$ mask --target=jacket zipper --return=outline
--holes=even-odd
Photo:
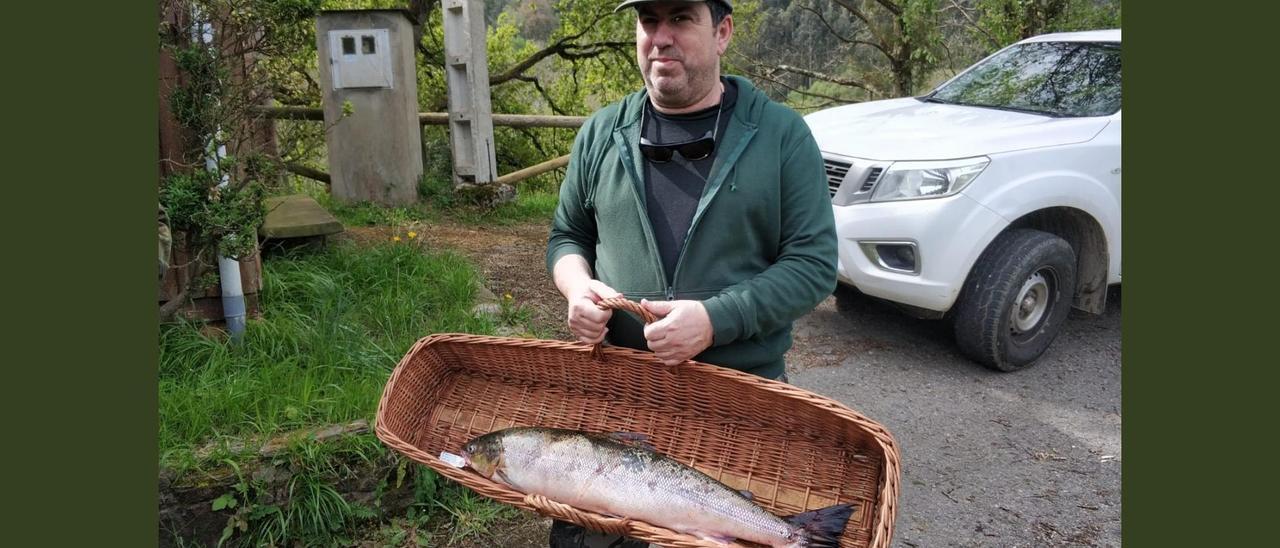
[[[680,270],[689,240],[699,224],[705,212],[719,193],[717,189],[710,197],[705,205],[698,208],[684,239],[673,273],[671,286],[674,286],[679,278]],[[732,152],[728,155],[735,158],[748,143],[754,135],[755,131],[752,127],[743,136]],[[722,167],[728,171],[724,177],[725,181],[731,176],[736,177],[732,167],[726,162]],[[668,300],[674,300],[674,295],[669,286]],[[716,178],[712,172],[706,183],[710,185],[710,181]],[[736,180],[730,182],[731,186],[736,184]],[[723,179],[720,184],[723,185]]]
[[[639,216],[644,227],[648,234],[648,241],[651,255],[654,260],[657,270],[665,288],[664,293],[667,300],[674,300],[674,283],[667,283],[665,276],[665,269],[661,261],[661,256],[656,247],[656,238],[646,212],[641,194],[637,194],[637,199],[642,207]],[[640,188],[643,192],[643,180],[634,170],[634,165],[631,151],[625,146],[618,149],[623,153],[624,166],[634,179],[641,181]],[[678,258],[676,272],[678,272],[679,259]],[[683,247],[680,255],[683,256]],[[675,274],[673,272],[673,282]]]
[[[696,228],[711,200],[715,198],[714,193],[706,204],[698,209],[689,229],[686,233],[673,273],[671,282],[667,283],[664,275],[665,270],[662,264],[660,255],[656,247],[656,238],[644,207],[641,211],[641,220],[649,235],[650,250],[664,284],[667,301],[675,300],[675,294],[674,287],[679,276],[680,270],[690,237]],[[624,165],[634,179],[640,182],[638,193],[644,191],[643,177],[636,173],[632,156],[628,146],[620,146],[620,150],[624,155]],[[750,127],[730,155],[736,157],[751,139],[755,132],[755,127]],[[713,176],[707,179],[708,186],[711,180],[717,178]],[[640,205],[646,206],[641,198]],[[725,169],[730,169],[726,161]],[[628,144],[624,138],[623,144]]]

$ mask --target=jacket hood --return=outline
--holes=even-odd
[[[1061,118],[989,108],[922,102],[914,98],[901,98],[848,105],[811,113],[805,117],[821,151],[847,156],[882,161],[951,159],[1083,142],[1095,137],[1108,123],[1107,117]]]

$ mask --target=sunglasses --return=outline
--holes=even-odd
[[[642,155],[652,163],[665,163],[670,161],[674,153],[678,152],[681,156],[690,161],[702,160],[710,156],[715,149],[716,138],[723,104],[723,93],[713,129],[708,131],[701,138],[675,143],[655,143],[644,137],[644,114],[648,111],[646,107],[642,113],[642,123],[639,147]]]

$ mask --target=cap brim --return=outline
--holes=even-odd
[[[626,8],[634,6],[638,4],[646,3],[651,2],[657,0],[627,0],[616,7],[614,11],[615,13],[620,11]]]
[[[615,13],[629,7],[632,7],[640,4],[656,2],[662,0],[627,0],[617,6],[614,11]],[[712,0],[665,0],[676,2],[682,1],[687,3],[691,3],[711,1]],[[731,5],[729,9],[730,13],[732,10]]]

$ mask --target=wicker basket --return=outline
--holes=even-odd
[[[634,520],[607,517],[509,489],[465,469],[454,468],[437,458],[441,451],[458,453],[465,442],[480,434],[512,426],[544,426],[598,432],[644,432],[660,452],[700,470],[731,487],[751,490],[756,503],[781,516],[844,502],[857,504],[839,546],[888,548],[895,519],[899,477],[899,456],[895,441],[883,426],[835,401],[795,387],[729,369],[691,361],[675,367],[665,366],[651,353],[616,347],[600,348],[578,343],[441,333],[418,340],[396,367],[385,387],[376,415],[376,434],[386,445],[489,498],[588,527],[674,547],[709,546],[695,537]],[[640,312],[634,303],[611,299],[609,306]]]

